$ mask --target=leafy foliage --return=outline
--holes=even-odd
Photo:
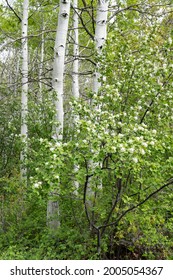
[[[156,1],[147,1],[141,6],[134,1],[118,1],[116,21],[108,25],[108,38],[100,56],[95,56],[102,85],[97,94],[81,84],[81,99],[73,100],[70,96],[70,80],[67,75],[65,85],[66,93],[65,106],[66,107],[64,141],[58,141],[52,138],[52,129],[57,125],[54,120],[54,97],[49,87],[50,74],[45,70],[52,67],[46,63],[53,56],[50,47],[50,37],[46,34],[45,46],[46,52],[44,67],[45,73],[42,78],[45,83],[42,89],[42,100],[38,98],[39,86],[37,79],[39,64],[35,50],[41,37],[33,38],[30,48],[31,57],[30,74],[34,81],[30,85],[28,123],[29,129],[28,158],[26,163],[28,167],[28,187],[23,186],[19,178],[19,155],[21,142],[19,132],[20,122],[18,93],[16,98],[10,97],[3,86],[2,94],[4,98],[1,104],[0,111],[2,117],[1,132],[1,157],[0,164],[2,168],[0,183],[1,218],[0,245],[2,259],[159,259],[173,259],[172,221],[173,217],[172,193],[173,183],[173,129],[172,125],[173,101],[172,87],[173,83],[172,42],[172,29],[167,23],[167,15],[160,19]],[[48,229],[46,217],[47,205],[48,200],[59,203],[61,212],[56,214],[61,225],[55,232]],[[95,15],[93,4],[81,12],[80,28],[85,27],[85,33],[93,35],[94,25],[91,20]],[[30,31],[36,29],[35,23],[39,12],[34,10],[35,4],[33,1],[33,13],[30,19]],[[90,42],[84,53],[89,56],[94,53],[94,45]],[[85,63],[81,62],[81,71],[89,66],[89,60]],[[85,39],[80,32],[81,44],[86,45]],[[69,57],[73,55],[69,46]],[[7,77],[3,76],[3,82],[7,82]],[[46,4],[44,14],[48,15]],[[71,66],[66,67],[68,75]]]

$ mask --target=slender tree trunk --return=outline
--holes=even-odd
[[[75,98],[79,98],[79,81],[78,77],[79,65],[79,58],[78,60],[79,55],[79,51],[78,28],[78,13],[77,15],[76,10],[78,7],[78,0],[73,0],[73,6],[74,10],[73,19],[74,37],[73,36],[74,42],[73,53],[74,57],[73,68],[73,76],[72,74],[73,84],[72,89],[73,95]]]
[[[107,37],[107,24],[108,12],[108,8],[109,0],[98,0],[97,9],[96,19],[95,36],[95,46],[97,54],[101,55],[104,44]],[[96,93],[98,93],[98,91],[101,86],[101,82],[99,81],[100,77],[99,68],[99,62],[96,66],[96,68],[93,81],[93,91]]]
[[[63,86],[64,70],[65,52],[67,36],[70,10],[70,0],[60,0],[60,4],[58,20],[58,24],[57,28],[55,44],[54,53],[53,76],[52,85],[54,90],[56,94],[55,106],[56,110],[56,121],[60,124],[56,126],[55,131],[54,138],[58,140],[62,140],[63,138],[64,113],[63,106]]]
[[[44,20],[43,18],[42,28],[41,43],[40,61],[39,74],[39,95],[38,97],[40,102],[42,102],[42,76],[43,70],[44,54],[44,47],[45,43],[44,36]]]
[[[53,77],[52,82],[52,86],[56,95],[55,100],[56,116],[56,120],[59,124],[55,126],[53,138],[57,141],[62,141],[63,139],[64,112],[63,107],[63,87],[64,71],[65,53],[68,28],[70,9],[70,0],[60,0],[60,3],[58,19],[58,24],[56,34],[55,46],[54,51]],[[58,201],[54,200],[53,199],[54,194],[51,191],[50,195],[52,198],[48,201],[47,210],[47,223],[50,229],[55,230],[60,226],[59,215],[59,205]]]
[[[23,145],[21,153],[21,178],[26,180],[27,176],[27,168],[23,166],[24,160],[26,159],[27,155],[27,139],[28,129],[27,124],[28,104],[28,37],[27,39],[28,33],[28,22],[29,4],[29,0],[24,0],[23,4],[23,8],[22,29],[22,85],[21,106],[21,134]]]
[[[109,0],[98,0],[97,11],[96,21],[95,36],[95,44],[96,50],[98,54],[101,54],[103,46],[105,42],[107,35],[107,24],[108,12],[108,8]],[[98,71],[98,69],[97,68],[94,75],[93,90],[93,91],[97,93],[101,85],[100,80],[99,82],[100,75]],[[96,68],[100,67],[99,66],[98,64]]]
[[[76,11],[78,7],[78,0],[73,0],[73,7],[74,11],[73,18],[73,29],[74,27],[73,36],[74,43],[73,48],[73,53],[74,59],[73,64],[72,83],[72,93],[74,98],[78,99],[79,97],[79,43],[78,24],[78,15]],[[79,186],[79,183],[76,181],[74,181],[75,191],[74,193],[77,195]],[[78,172],[79,168],[79,166],[75,165],[74,167],[74,171],[77,172]],[[77,116],[74,116],[74,121],[76,121]]]
[[[107,24],[108,12],[108,8],[109,0],[98,0],[97,9],[96,21],[95,36],[95,45],[97,53],[97,54],[101,55],[103,46],[105,42],[107,35]],[[94,75],[93,86],[93,91],[97,94],[101,86],[101,82],[99,81],[100,77],[99,68],[99,64],[96,65],[96,70]],[[97,189],[102,189],[102,182],[101,179],[97,186],[99,188]],[[98,249],[98,254],[100,255],[101,250],[100,246],[100,242],[99,240]],[[94,164],[97,166],[101,166],[101,163],[99,162]]]
[[[107,35],[107,24],[108,12],[108,8],[109,0],[98,0],[97,7],[96,21],[95,34],[95,46],[97,54],[101,55],[103,46],[105,42]],[[99,67],[99,62],[96,66],[96,69],[94,74],[93,85],[93,91],[96,93],[98,93],[99,89],[101,86],[101,82],[99,81],[100,77],[100,74],[98,69]],[[94,167],[102,165],[99,162],[94,164],[91,159],[89,164]],[[97,186],[100,190],[102,187],[102,181],[100,181]],[[92,192],[93,191],[89,189],[90,194],[90,196]]]

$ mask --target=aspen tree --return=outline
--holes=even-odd
[[[72,89],[73,95],[75,98],[79,98],[79,81],[78,77],[79,65],[79,59],[78,61],[79,53],[79,48],[78,31],[78,13],[77,15],[76,10],[78,6],[78,0],[74,0],[73,3],[74,12],[73,19],[74,37],[73,35],[74,40],[73,55],[74,55],[73,68],[73,76],[72,74],[73,84]]]
[[[97,7],[96,21],[95,34],[95,45],[96,51],[98,55],[101,55],[103,46],[107,37],[107,24],[108,12],[108,8],[109,0],[98,0]],[[99,63],[98,65],[97,63],[93,81],[93,91],[97,94],[101,86],[101,82],[99,81],[100,77],[100,74],[98,69],[99,67]],[[100,188],[102,188],[102,182],[100,182],[98,186]],[[95,164],[98,165],[100,165],[100,163]]]
[[[70,9],[70,0],[60,0],[60,5],[59,9],[58,22],[56,34],[55,44],[54,51],[53,76],[52,81],[52,86],[55,93],[55,108],[56,114],[55,119],[57,123],[54,129],[53,138],[57,141],[63,141],[64,112],[63,107],[63,87],[64,71],[65,53],[67,37]],[[53,199],[48,201],[47,210],[47,217],[48,225],[51,229],[55,230],[60,226],[59,215],[59,205],[58,201],[54,201]],[[50,193],[50,197],[54,195],[54,193]]]
[[[41,103],[42,100],[42,75],[43,71],[44,55],[44,47],[45,43],[44,36],[44,17],[42,20],[42,28],[41,43],[40,59],[39,77],[39,99]]]
[[[27,154],[27,146],[28,128],[27,124],[28,104],[28,37],[27,39],[28,33],[28,22],[29,4],[29,0],[24,0],[23,5],[22,29],[22,84],[21,105],[21,135],[24,146],[22,149],[20,158],[22,166],[21,167],[21,178],[26,180],[27,172],[27,171],[26,167],[23,167],[24,159],[26,158]]]
[[[105,42],[107,35],[107,24],[108,12],[108,8],[109,0],[98,0],[97,9],[96,21],[95,36],[95,44],[96,50],[98,54],[101,54],[103,46]],[[101,85],[100,81],[99,80],[100,75],[98,71],[98,69],[96,69],[94,76],[93,87],[93,91],[97,93]],[[98,68],[99,65],[95,66]]]
[[[63,138],[64,113],[63,106],[63,87],[64,69],[65,53],[67,36],[68,30],[68,26],[70,10],[70,0],[60,0],[59,14],[58,19],[58,24],[56,34],[55,46],[54,50],[54,54],[53,73],[52,86],[55,92],[56,96],[55,100],[56,116],[56,121],[59,123],[56,126],[54,133],[54,138],[57,140],[62,140]]]
[[[73,15],[73,29],[74,27],[73,39],[74,43],[73,48],[73,54],[74,58],[73,65],[72,84],[72,93],[74,98],[78,99],[79,97],[79,60],[78,61],[79,53],[79,45],[78,22],[78,15],[76,11],[76,10],[78,7],[78,0],[74,0],[73,3],[74,14]],[[74,182],[75,190],[75,194],[77,194],[77,191],[79,187],[79,183],[76,181]],[[80,167],[75,165],[74,167],[74,171],[77,172],[79,168]],[[75,116],[75,120],[77,117],[78,116]]]
[[[109,1],[107,0],[98,0],[97,5],[96,24],[95,31],[95,35],[94,37],[96,52],[100,55],[107,36],[107,25],[108,11],[108,7]],[[97,62],[96,68],[93,79],[93,92],[98,93],[99,89],[101,86],[101,82],[99,81],[100,75],[98,68],[99,68],[99,64]],[[95,197],[95,193],[93,191],[91,187],[92,185],[92,179],[90,178],[88,182],[88,189],[87,191],[89,196],[89,200],[88,204],[92,209],[91,197]],[[95,163],[91,160],[89,160],[89,165],[91,169],[101,165],[101,163],[99,162],[95,162]],[[102,180],[100,179],[98,184],[97,185],[98,189],[102,189]],[[99,109],[99,105],[98,107],[94,109]],[[92,104],[92,99],[91,102]]]

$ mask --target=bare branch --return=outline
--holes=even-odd
[[[22,20],[15,10],[13,8],[9,3],[8,0],[5,0],[7,4],[10,9],[15,15],[18,19],[20,23]]]
[[[160,187],[160,188],[148,195],[145,199],[141,201],[137,204],[131,207],[125,211],[118,217],[116,221],[108,224],[103,225],[98,227],[98,229],[101,229],[102,227],[101,235],[103,235],[105,231],[106,228],[110,226],[117,226],[120,221],[126,214],[132,211],[142,205],[152,197],[154,196],[168,186],[173,185],[173,180],[171,177],[168,182]]]

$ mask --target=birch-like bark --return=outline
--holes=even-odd
[[[98,0],[97,7],[96,21],[95,34],[95,45],[96,51],[98,55],[101,55],[103,46],[107,37],[107,24],[108,12],[108,8],[109,0]],[[93,91],[96,93],[98,93],[100,86],[101,88],[101,83],[99,80],[100,78],[100,74],[98,69],[99,67],[99,63],[98,65],[97,63],[93,81]],[[102,187],[102,182],[100,181],[98,185],[98,188],[101,189]],[[100,164],[99,162],[94,164],[95,166],[99,166]],[[91,167],[93,164],[91,161],[90,163]]]
[[[108,8],[109,0],[98,0],[97,9],[96,21],[95,36],[95,44],[96,50],[98,54],[101,54],[103,46],[107,37],[107,24],[108,12]],[[98,66],[100,65],[97,65],[96,68],[97,68],[94,75],[93,87],[93,91],[97,93],[101,85],[100,80],[99,82],[100,75],[98,71]]]
[[[78,7],[78,0],[73,0],[73,6],[74,10],[73,19],[74,37],[73,35],[74,42],[73,53],[74,57],[73,68],[73,73],[72,77],[73,83],[72,90],[74,98],[79,98],[79,80],[78,76],[79,68],[79,41],[78,36],[79,38],[78,29],[78,13],[77,15],[76,11]]]
[[[63,84],[64,70],[65,52],[67,36],[70,10],[70,0],[60,0],[60,4],[58,20],[58,24],[56,34],[55,46],[54,51],[53,77],[52,84],[52,86],[55,92],[56,96],[55,104],[56,112],[56,121],[60,124],[56,126],[54,135],[54,139],[61,140],[63,139],[63,126],[64,120],[63,99]]]
[[[43,70],[44,54],[44,47],[45,43],[44,36],[44,21],[43,19],[42,28],[41,43],[40,61],[39,76],[39,95],[38,97],[40,102],[42,102],[42,76]]]
[[[95,34],[95,45],[96,51],[98,55],[101,55],[103,46],[107,37],[107,24],[108,12],[108,8],[109,0],[98,0],[97,7],[96,21]],[[97,94],[101,86],[101,82],[99,81],[100,77],[99,68],[99,63],[98,65],[97,63],[93,81],[93,91]],[[101,163],[99,162],[93,164],[92,160],[90,163],[91,166],[96,167],[101,165]],[[101,179],[97,186],[98,189],[102,189],[102,181]],[[99,244],[98,246],[98,254],[100,254],[101,249]],[[89,191],[91,195],[92,189],[91,191],[89,186]],[[89,185],[91,184],[89,180]],[[99,108],[99,106],[96,107]]]
[[[63,109],[63,85],[64,71],[65,53],[67,37],[70,9],[70,0],[60,0],[60,3],[58,19],[58,24],[56,34],[54,53],[53,73],[52,86],[56,95],[55,98],[56,120],[58,123],[55,128],[53,138],[58,141],[62,141],[63,137],[64,110]],[[59,215],[59,205],[58,201],[56,201],[49,199],[47,207],[47,223],[50,229],[55,230],[60,226]],[[54,196],[53,191],[49,196]]]
[[[74,11],[73,18],[73,29],[74,27],[73,35],[73,39],[74,43],[73,48],[73,53],[74,59],[73,64],[72,83],[72,93],[74,98],[77,99],[78,99],[80,94],[79,93],[79,42],[78,25],[79,25],[78,18],[77,10],[78,6],[78,0],[73,0],[73,7]],[[80,184],[76,181],[74,181],[75,192],[74,192],[77,196],[79,185]],[[74,168],[75,173],[78,172],[79,168],[79,166],[75,165]],[[74,116],[74,122],[77,120],[78,116]]]
[[[22,84],[21,105],[21,134],[23,145],[20,158],[21,160],[21,178],[25,180],[26,180],[27,174],[27,168],[23,166],[24,160],[26,159],[27,155],[27,141],[28,129],[27,124],[28,104],[28,37],[27,39],[28,33],[28,22],[29,4],[29,0],[24,0],[23,4],[23,8],[22,29],[22,78]]]
[[[108,0],[98,0],[97,7],[96,21],[95,34],[94,39],[95,37],[95,46],[97,54],[101,54],[103,46],[105,42],[107,34],[107,27],[108,7]],[[99,80],[100,76],[100,74],[98,70],[99,65],[97,64],[93,79],[93,91],[97,94],[99,89],[101,85],[101,84]],[[91,202],[91,197],[96,197],[96,195],[92,188],[92,178],[88,178],[88,189],[87,187],[88,200],[87,204],[91,209],[93,206]],[[88,162],[90,168],[93,169],[100,165],[100,162],[95,162],[94,163],[92,159]],[[97,186],[98,189],[102,189],[102,182],[101,179]],[[99,106],[97,106],[97,107],[93,109],[99,109]],[[91,103],[92,105],[92,101],[91,99]]]

